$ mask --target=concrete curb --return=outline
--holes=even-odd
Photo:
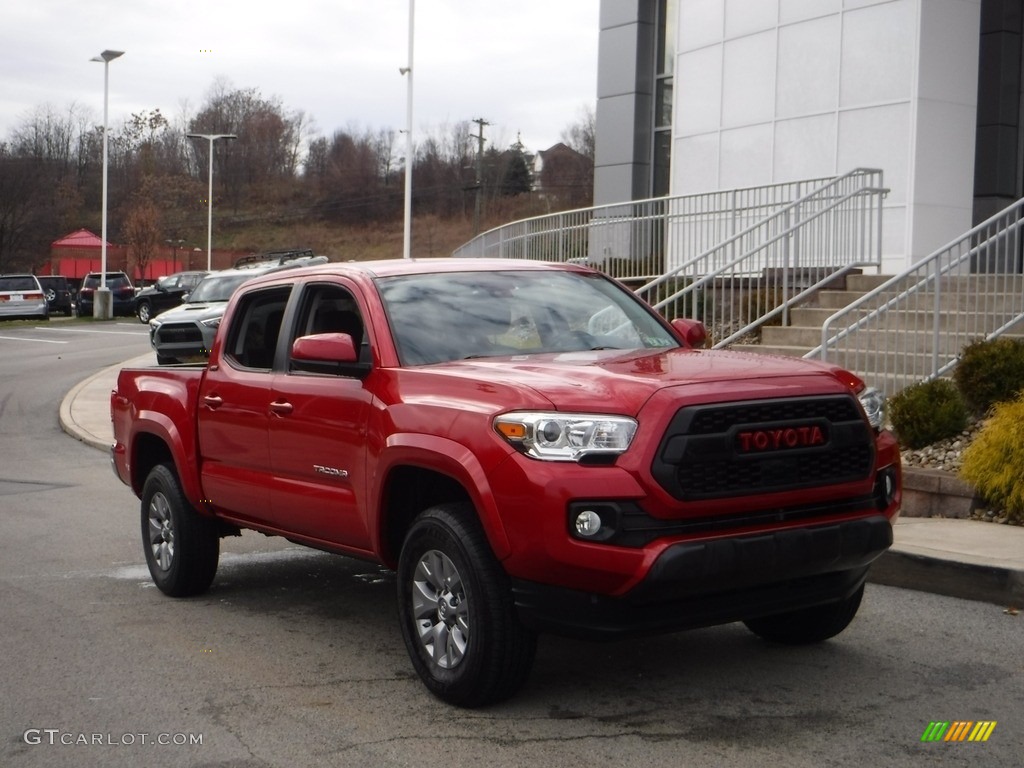
[[[66,434],[92,447],[107,452],[110,448],[110,443],[102,440],[94,435],[75,419],[73,406],[80,394],[98,379],[109,376],[109,369],[103,369],[82,381],[70,390],[65,396],[60,405],[59,412],[59,425]],[[117,365],[118,371],[123,366]]]
[[[873,583],[1006,606],[1024,607],[1024,571],[990,565],[983,565],[921,555],[891,548],[873,564],[869,572],[868,580]]]

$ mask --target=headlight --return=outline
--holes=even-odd
[[[201,324],[207,327],[215,329],[219,327],[219,326],[223,317],[219,316],[217,317],[199,321]]]
[[[858,393],[858,398],[872,427],[879,430],[884,427],[885,417],[885,397],[881,392],[874,388],[867,388]]]
[[[614,456],[623,453],[629,446],[637,428],[637,422],[629,417],[589,414],[571,414],[528,412],[517,412],[500,415],[494,421],[494,427],[499,434],[516,448],[527,455],[537,459],[553,461],[578,461],[585,456],[600,455]]]

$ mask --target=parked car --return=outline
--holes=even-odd
[[[128,275],[123,272],[107,272],[105,280],[107,288],[111,291],[113,316],[132,316],[135,311],[135,290]],[[77,310],[79,317],[93,315],[94,297],[95,292],[101,285],[101,272],[91,272],[86,275],[79,291]]]
[[[7,318],[24,317],[28,318],[35,317],[42,319],[49,319],[49,309],[45,295],[35,275],[29,274],[8,274],[0,276],[0,317]]]
[[[50,314],[57,312],[70,317],[73,313],[73,307],[72,290],[67,278],[63,276],[37,276],[46,297]]]
[[[842,632],[858,612],[869,567],[890,546],[901,499],[900,449],[884,426],[883,397],[852,373],[814,360],[703,349],[707,332],[700,322],[679,318],[670,323],[624,286],[586,267],[521,260],[444,258],[345,263],[268,275],[245,283],[229,301],[206,366],[122,369],[110,397],[114,472],[140,499],[136,521],[151,579],[169,597],[201,595],[216,577],[221,538],[249,529],[319,549],[366,559],[395,571],[398,625],[414,669],[428,690],[448,703],[470,708],[511,696],[527,680],[540,631],[587,639],[616,639],[742,621],[755,634],[775,645],[817,644]],[[600,665],[586,671],[597,680],[608,672]],[[355,618],[359,606],[349,601],[342,610]],[[856,654],[856,634],[843,651]]]
[[[327,263],[327,257],[296,257],[281,263],[274,261],[253,263],[249,266],[210,273],[202,279],[183,304],[160,314],[150,320],[150,339],[159,364],[169,364],[207,358],[228,301],[237,288],[249,279],[283,269]]]
[[[135,312],[141,323],[147,323],[158,314],[181,304],[184,297],[193,291],[198,283],[209,273],[205,271],[185,271],[159,278],[153,286],[144,289],[136,295]]]

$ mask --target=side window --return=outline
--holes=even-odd
[[[298,337],[322,333],[345,333],[350,335],[362,362],[368,358],[369,348],[367,335],[358,305],[351,293],[343,287],[336,284],[311,284],[306,287],[301,304],[293,336],[289,343]]]
[[[252,369],[270,370],[273,365],[284,312],[291,291],[291,287],[274,287],[250,293],[241,299],[234,309],[234,318],[225,341],[224,358],[234,366]]]

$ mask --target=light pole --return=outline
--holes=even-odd
[[[413,151],[412,124],[413,116],[413,56],[414,42],[415,0],[409,0],[408,60],[408,65],[399,69],[401,74],[407,76],[407,107],[405,169],[403,258],[407,259],[411,257],[411,218]]]
[[[207,271],[212,271],[212,205],[213,183],[213,149],[214,141],[221,139],[229,140],[237,139],[237,135],[231,134],[210,134],[188,133],[186,137],[193,138],[201,138],[209,140],[209,168],[208,177],[209,181],[208,198],[208,236],[207,259]]]
[[[166,239],[165,242],[172,246],[172,261],[173,271],[178,271],[178,265],[176,259],[176,253],[185,241],[184,239]]]
[[[101,273],[100,286],[94,297],[93,310],[93,317],[98,319],[109,320],[113,317],[113,310],[110,292],[106,285],[107,259],[107,227],[108,185],[108,105],[109,83],[109,62],[123,55],[124,51],[105,50],[100,54],[89,61],[104,62],[103,144],[102,157],[102,212],[101,235]]]

